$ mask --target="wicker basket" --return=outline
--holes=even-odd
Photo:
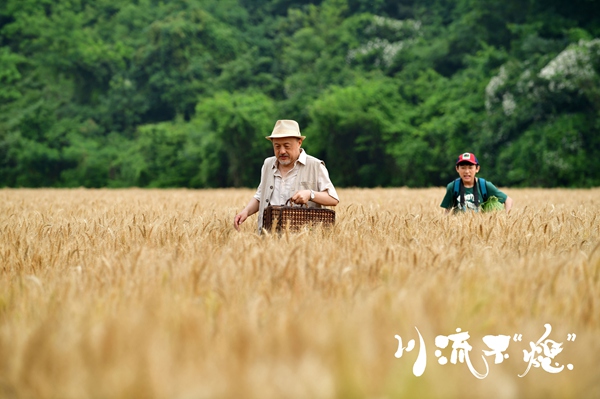
[[[335,222],[335,211],[330,209],[322,208],[310,208],[305,206],[289,206],[289,199],[285,206],[269,206],[265,208],[263,215],[263,229],[270,231],[274,230],[280,231],[288,226],[290,230],[297,230],[302,226],[309,224],[314,224],[333,225]]]

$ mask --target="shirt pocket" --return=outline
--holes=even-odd
[[[316,190],[317,188],[317,182],[313,181],[307,181],[301,181],[299,184],[299,189],[302,190]]]

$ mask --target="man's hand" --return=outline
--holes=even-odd
[[[311,190],[299,190],[291,199],[292,202],[298,204],[306,204],[310,201],[320,205],[327,206],[336,206],[339,201],[329,195],[327,191],[320,192],[318,191],[314,191],[315,197],[311,201],[310,198]]]
[[[240,226],[248,217],[248,213],[245,208],[244,210],[243,210],[235,216],[234,221],[234,228],[238,231],[240,231]]]
[[[244,209],[240,212],[234,217],[234,224],[233,222],[234,228],[238,231],[240,231],[240,225],[251,215],[255,213],[259,210],[259,201],[254,198],[252,198]]]
[[[307,204],[310,199],[310,190],[301,190],[297,192],[292,196],[291,201],[292,202],[296,204]]]

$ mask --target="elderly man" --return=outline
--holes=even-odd
[[[262,229],[264,209],[269,205],[285,205],[289,198],[294,204],[306,204],[310,207],[333,206],[338,205],[339,199],[323,161],[309,155],[300,147],[305,137],[301,135],[298,123],[293,120],[278,120],[270,136],[265,137],[272,142],[275,156],[267,158],[264,162],[261,172],[261,181],[256,193],[243,210],[234,217],[234,227],[239,231],[242,223],[251,215],[258,212],[258,229],[259,235]]]

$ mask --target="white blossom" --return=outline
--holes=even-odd
[[[572,168],[570,164],[566,161],[564,159],[557,151],[546,151],[542,156],[543,162],[547,165],[555,168],[559,170],[566,171]]]
[[[498,75],[493,77],[490,80],[485,90],[486,97],[485,102],[486,110],[490,113],[493,103],[497,103],[499,101],[496,96],[498,89],[503,86],[508,78],[507,72],[504,66],[501,66]]]
[[[347,62],[351,62],[353,60],[359,55],[367,55],[376,52],[381,55],[375,60],[376,67],[381,63],[387,66],[391,65],[395,57],[404,47],[413,42],[413,40],[407,40],[390,43],[388,40],[376,38],[376,39],[370,41],[358,48],[349,51],[347,57]]]
[[[531,79],[532,73],[531,69],[527,69],[521,74],[517,83],[517,91],[522,94],[525,93],[529,92],[533,89],[535,85],[533,80]]]
[[[402,34],[393,36],[404,37],[403,40],[391,41],[377,37],[355,49],[349,50],[346,60],[349,64],[359,56],[372,54],[377,55],[373,64],[377,67],[381,65],[390,66],[398,53],[408,46],[414,43],[414,37],[418,35],[421,27],[421,22],[416,20],[399,20],[378,16],[374,16],[370,25],[365,29],[365,33],[371,36],[383,36],[381,29],[388,29],[388,34],[384,36],[389,36],[389,31],[398,32]]]
[[[516,103],[514,99],[514,96],[510,93],[505,93],[503,96],[502,102],[502,106],[505,116],[509,116],[515,111],[516,107]]]
[[[600,48],[600,39],[595,39],[591,41],[581,41],[575,45],[571,45],[561,52],[544,67],[540,72],[538,76],[549,81],[549,89],[554,92],[566,89],[573,90],[579,87],[579,83],[594,79],[595,73],[592,63],[592,52],[598,52]]]
[[[405,20],[399,20],[378,16],[374,16],[372,22],[370,26],[366,28],[365,33],[373,33],[377,28],[381,27],[396,31],[400,31],[404,30],[416,32],[420,30],[421,26],[421,21],[413,20],[409,19]]]
[[[561,147],[569,151],[575,152],[576,151],[582,148],[582,141],[581,137],[578,133],[575,137],[563,137],[561,140]]]

